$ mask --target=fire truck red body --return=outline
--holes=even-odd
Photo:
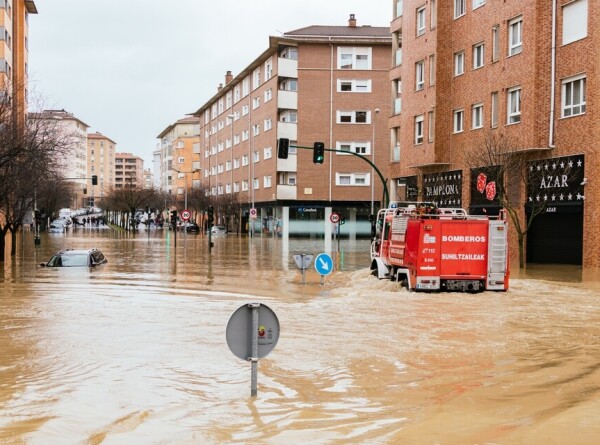
[[[439,209],[430,204],[411,204],[382,210],[378,214],[379,233],[371,248],[371,270],[380,278],[387,278],[401,282],[410,289],[432,291],[444,290],[474,292],[488,290],[507,291],[509,281],[508,240],[508,229],[505,213],[501,211],[498,217],[476,216],[469,215],[462,209]]]

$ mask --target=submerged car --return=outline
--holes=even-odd
[[[198,233],[200,232],[200,228],[198,225],[198,224],[191,222],[193,223],[188,223],[186,230],[189,233]]]
[[[43,263],[40,265],[47,267],[95,267],[107,263],[107,260],[100,250],[93,248],[91,249],[69,249],[58,251],[47,263]]]
[[[50,223],[50,224],[48,228],[48,232],[51,233],[63,233],[66,231],[67,227],[66,223],[62,220],[55,220]]]
[[[215,235],[227,234],[227,230],[226,227],[222,226],[213,226],[211,229],[212,234]]]

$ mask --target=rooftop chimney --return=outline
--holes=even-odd
[[[229,84],[233,79],[233,76],[231,71],[227,71],[226,73],[225,80],[225,85]]]
[[[223,84],[221,82],[218,87],[218,90],[216,91],[220,92],[223,88]]]
[[[356,27],[356,21],[355,14],[350,14],[350,17],[348,22],[348,26],[351,27]]]

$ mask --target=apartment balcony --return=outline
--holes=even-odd
[[[278,90],[277,105],[279,109],[289,109],[298,110],[298,95],[296,91]]]
[[[294,154],[290,154],[287,159],[277,159],[277,171],[282,172],[297,172],[297,156]]]
[[[293,185],[277,185],[277,200],[297,200],[297,186]]]
[[[288,122],[277,122],[277,134],[278,138],[286,138],[292,141],[297,141],[297,124]]]
[[[298,64],[297,60],[287,58],[283,58],[279,57],[278,60],[278,76],[283,77],[298,78]]]

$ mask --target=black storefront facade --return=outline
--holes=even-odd
[[[585,193],[584,154],[574,155],[533,161],[529,164],[526,212],[528,219],[537,210],[541,209],[540,213],[534,216],[532,223],[527,235],[527,262],[532,263],[581,265],[583,257],[583,224]]]
[[[584,154],[573,155],[532,161],[528,164],[525,213],[527,220],[531,220],[531,226],[527,233],[526,256],[528,263],[558,264],[568,264],[581,265],[583,256],[583,216],[585,196]],[[407,200],[417,200],[417,195],[421,196],[422,200],[435,203],[439,207],[455,207],[468,208],[470,214],[496,216],[502,208],[497,201],[498,190],[504,183],[501,168],[492,166],[471,169],[469,180],[469,203],[463,202],[463,170],[456,170],[422,175],[422,187],[418,188],[416,176],[400,178],[407,186]]]

